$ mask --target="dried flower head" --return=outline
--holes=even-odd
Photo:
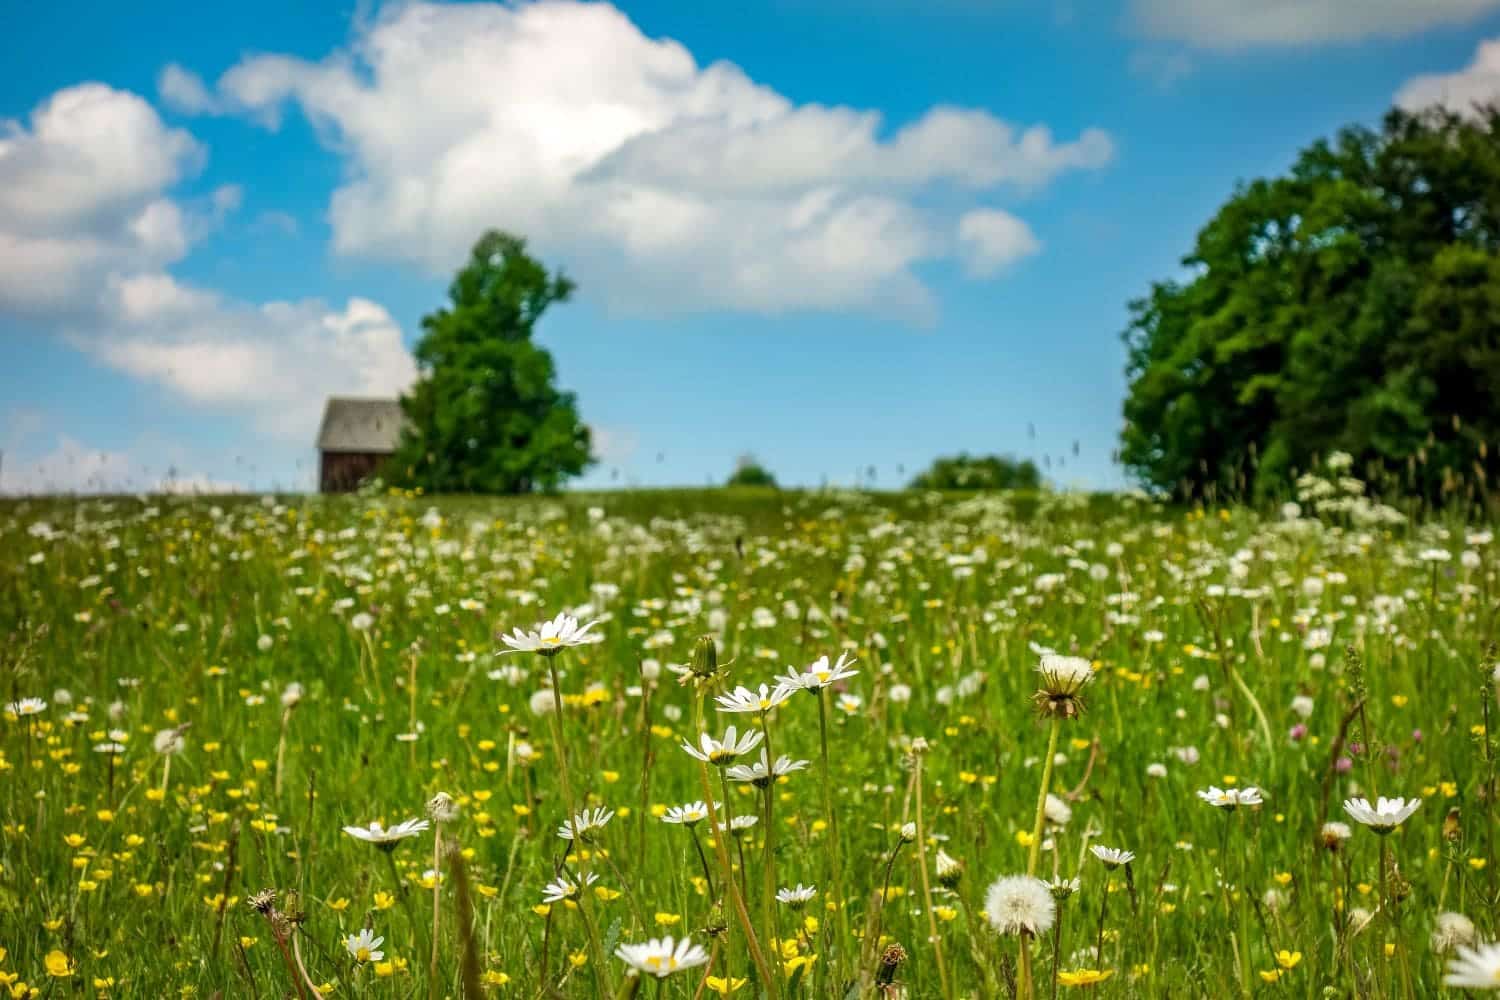
[[[1034,695],[1034,702],[1039,713],[1046,718],[1073,719],[1084,713],[1085,705],[1081,697],[1081,691],[1093,678],[1092,664],[1086,658],[1047,653],[1042,656],[1037,671],[1041,678],[1040,686]]]

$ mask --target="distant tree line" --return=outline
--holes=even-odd
[[[1017,460],[1007,456],[972,456],[962,453],[955,456],[941,457],[935,460],[930,467],[912,480],[909,488],[927,490],[980,490],[1035,489],[1041,485],[1041,477],[1035,464],[1029,460]]]
[[[1335,450],[1353,455],[1356,474],[1431,499],[1479,490],[1500,471],[1494,445],[1500,442],[1500,111],[1490,108],[1463,115],[1444,110],[1391,111],[1379,130],[1355,126],[1303,150],[1287,175],[1243,184],[1199,233],[1182,279],[1160,282],[1130,307],[1121,461],[1142,484],[1182,496],[1285,497],[1295,477]]]

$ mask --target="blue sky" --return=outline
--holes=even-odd
[[[30,7],[0,39],[0,490],[155,486],[166,476],[203,485],[307,487],[320,402],[327,392],[390,392],[411,377],[407,350],[467,247],[487,225],[517,230],[581,283],[578,299],[545,318],[540,333],[598,438],[601,462],[583,484],[698,484],[723,478],[741,452],[754,452],[787,484],[846,483],[872,465],[879,485],[894,485],[937,455],[962,450],[1052,458],[1051,478],[1066,485],[1118,486],[1112,459],[1124,386],[1120,340],[1128,301],[1174,271],[1197,230],[1240,180],[1284,170],[1299,148],[1349,122],[1374,123],[1393,102],[1484,99],[1500,89],[1500,0],[1269,0],[1254,12],[1237,0],[1131,0],[1067,4],[973,0],[767,0],[743,4],[381,6],[264,0],[254,5],[60,3]]]

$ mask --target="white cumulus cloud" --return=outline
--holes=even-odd
[[[337,251],[414,262],[438,275],[452,269],[485,226],[505,227],[528,236],[542,253],[565,261],[587,292],[634,312],[726,308],[760,311],[861,308],[925,318],[934,307],[912,267],[921,262],[959,257],[953,219],[921,196],[933,188],[972,201],[997,188],[1033,190],[1069,170],[1100,168],[1113,156],[1110,136],[1095,128],[1061,140],[1043,126],[1019,127],[977,110],[941,106],[892,131],[878,112],[794,102],[725,61],[703,66],[678,42],[647,37],[611,5],[551,2],[534,4],[402,5],[360,27],[349,48],[316,62],[280,55],[249,57],[220,77],[211,105],[239,110],[274,128],[286,103],[295,102],[346,159],[349,179],[333,194],[329,212]],[[171,89],[185,104],[204,103],[176,77]]]
[[[1308,45],[1405,36],[1439,26],[1461,24],[1500,7],[1500,0],[1132,0],[1131,19],[1150,36],[1213,48],[1232,48],[1262,45]]]
[[[1436,105],[1465,114],[1473,112],[1479,106],[1490,105],[1500,101],[1500,40],[1488,40],[1480,43],[1470,64],[1458,72],[1421,75],[1406,82],[1396,94],[1395,101],[1399,106],[1413,110]]]
[[[959,223],[958,232],[962,255],[968,272],[975,277],[988,277],[998,273],[1017,261],[1040,252],[1041,244],[1026,223],[1007,212],[991,209],[977,209],[964,214]]]
[[[179,202],[171,189],[200,165],[206,152],[188,132],[167,127],[150,104],[138,96],[99,84],[82,84],[56,92],[31,114],[29,123],[0,123],[0,316],[24,314],[103,364],[161,387],[177,399],[212,411],[240,414],[259,435],[310,446],[324,398],[330,394],[393,395],[409,386],[416,372],[396,322],[381,305],[360,297],[337,307],[317,300],[246,302],[177,281],[166,268],[189,253],[192,243],[240,206],[244,194],[237,185],[223,185],[201,199]],[[32,473],[32,482],[54,481],[70,489],[83,484],[67,470],[90,469],[84,480],[119,474],[117,457],[65,442]]]
[[[226,300],[213,293],[184,286],[168,276],[156,274],[114,280],[108,292],[110,325],[101,331],[72,332],[68,339],[93,357],[136,378],[153,382],[191,403],[249,416],[262,434],[310,443],[325,398],[332,394],[392,396],[406,389],[416,376],[413,360],[404,346],[398,324],[384,308],[368,299],[352,298],[339,310],[316,300],[254,304]]]
[[[29,123],[0,120],[0,310],[40,312],[76,305],[81,297],[87,297],[108,273],[158,268],[183,256],[195,225],[180,206],[162,192],[202,164],[203,150],[187,132],[167,127],[148,103],[136,95],[93,82],[58,90],[31,113]]]

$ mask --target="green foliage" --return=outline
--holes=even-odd
[[[956,456],[942,457],[935,460],[931,466],[912,481],[911,489],[963,490],[1035,489],[1040,485],[1041,479],[1035,464],[1029,460],[1016,460],[1007,456],[972,456],[962,453]]]
[[[550,305],[566,301],[575,285],[561,274],[553,274],[527,253],[523,239],[491,230],[480,239],[449,288],[449,305],[423,318],[424,334],[414,353],[422,376],[402,403],[409,425],[389,467],[395,482],[441,493],[521,493],[555,489],[567,478],[581,473],[590,463],[590,431],[580,420],[573,394],[557,390],[552,355],[532,341],[533,327]]]
[[[1144,484],[1183,496],[1282,496],[1292,478],[1335,449],[1349,452],[1365,475],[1432,498],[1477,485],[1497,471],[1494,443],[1500,423],[1500,111],[1467,118],[1437,109],[1415,114],[1397,110],[1387,116],[1379,132],[1356,126],[1304,150],[1287,176],[1243,185],[1201,232],[1185,262],[1191,277],[1157,284],[1132,306],[1126,340],[1130,386],[1124,409],[1122,461]]]
[[[773,475],[752,456],[743,456],[738,462],[735,470],[726,482],[726,487],[747,487],[776,488],[777,484]]]

